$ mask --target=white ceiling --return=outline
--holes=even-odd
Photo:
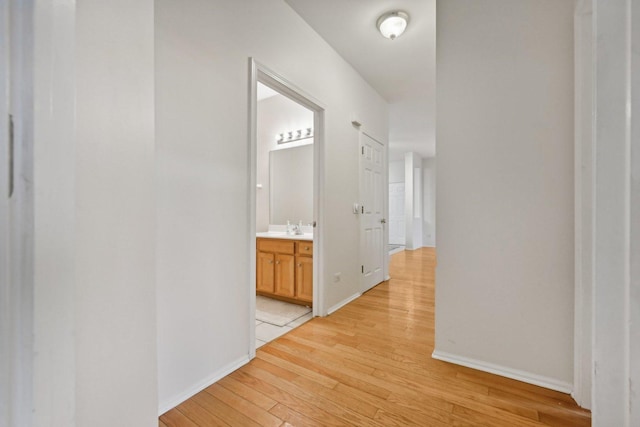
[[[424,157],[435,156],[435,0],[285,0],[298,14],[362,75],[365,80],[389,102],[390,118],[390,160],[397,160],[403,157],[404,152],[413,151]],[[411,16],[407,30],[403,35],[392,41],[381,36],[376,27],[377,18],[384,13],[393,10],[404,10]]]

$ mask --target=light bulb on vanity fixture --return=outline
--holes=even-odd
[[[400,11],[392,11],[382,15],[377,21],[376,25],[381,34],[388,39],[394,40],[401,35],[407,28],[409,20],[409,16],[406,12]]]
[[[276,134],[275,139],[277,144],[283,144],[313,138],[313,127],[308,127],[292,131],[284,132]]]

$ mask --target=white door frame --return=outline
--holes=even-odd
[[[249,199],[249,270],[249,325],[250,329],[249,338],[249,357],[254,358],[256,353],[255,340],[256,277],[256,205],[257,165],[257,82],[261,83],[309,109],[314,112],[314,220],[316,224],[313,239],[313,316],[326,316],[324,299],[323,256],[324,228],[324,135],[325,107],[321,103],[285,78],[254,59],[250,57],[249,62]]]
[[[574,332],[574,375],[572,396],[581,407],[591,409],[592,369],[592,302],[595,250],[594,246],[595,226],[594,218],[595,206],[595,141],[593,135],[593,50],[592,42],[593,28],[593,13],[591,0],[577,0],[574,13],[574,50],[575,88],[574,127],[575,131],[574,156],[574,185],[575,245]]]
[[[10,68],[9,43],[10,37],[9,18],[0,20],[0,173],[0,364],[0,425],[10,425],[11,387],[11,379],[12,365],[10,361],[14,358],[14,351],[10,337],[10,324],[12,324],[12,307],[10,303],[9,254],[10,249],[9,216],[9,175],[8,171],[10,162],[9,153],[9,94]],[[9,17],[9,2],[0,2],[0,16]]]
[[[593,375],[592,380],[592,421],[594,426],[614,426],[628,427],[640,425],[640,395],[637,390],[640,382],[640,264],[640,182],[640,69],[638,54],[640,47],[640,29],[637,25],[640,14],[640,2],[636,0],[609,2],[603,0],[593,2],[593,103],[593,125],[595,167],[593,184],[595,233],[593,237],[594,246],[592,336]]]
[[[19,6],[17,1],[0,2],[0,15],[4,18],[0,24],[0,209],[0,359],[0,425],[31,425],[33,418],[32,409],[35,404],[33,392],[35,371],[33,353],[34,343],[34,287],[32,267],[33,257],[33,193],[29,182],[33,176],[33,137],[32,132],[34,112],[31,104],[35,85],[33,66],[35,54],[35,32],[32,21],[35,14],[35,6],[29,2]],[[13,115],[13,120],[9,120],[9,114]]]
[[[36,340],[40,338],[35,332],[34,239],[35,232],[34,213],[35,194],[33,190],[36,110],[35,89],[40,81],[36,75],[35,66],[40,41],[45,40],[53,42],[47,27],[37,39],[36,26],[46,19],[55,20],[47,7],[38,8],[31,2],[20,3],[16,0],[0,2],[0,15],[4,18],[0,25],[0,126],[0,309],[0,384],[0,425],[31,425],[34,418],[33,410],[37,402],[35,393],[37,368],[34,353]],[[42,92],[47,89],[43,83]],[[9,121],[9,113],[14,119]]]
[[[640,355],[640,250],[637,243],[640,239],[640,185],[636,179],[640,174],[639,114],[640,96],[638,72],[640,64],[635,53],[640,45],[640,30],[635,25],[640,9],[639,1],[614,2],[577,0],[575,13],[576,97],[575,149],[576,213],[575,268],[574,385],[573,396],[581,406],[591,407],[593,425],[611,425],[627,427],[640,425],[640,398],[634,391],[640,381],[640,370],[637,363]]]

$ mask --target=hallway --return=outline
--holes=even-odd
[[[367,426],[450,426],[590,426],[590,413],[579,408],[568,395],[432,359],[434,335],[434,293],[435,249],[425,248],[416,251],[404,251],[391,256],[390,271],[392,279],[377,286],[358,299],[326,318],[315,318],[287,334],[261,347],[254,360],[160,417],[160,427],[183,426],[342,426],[346,425]]]

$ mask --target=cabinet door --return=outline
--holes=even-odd
[[[296,259],[296,297],[301,300],[312,302],[313,296],[313,257],[298,256]]]
[[[295,258],[293,255],[279,254],[275,254],[275,294],[290,297],[295,297]]]
[[[275,256],[273,253],[259,252],[258,251],[257,263],[256,290],[266,292],[273,293],[274,291]]]

